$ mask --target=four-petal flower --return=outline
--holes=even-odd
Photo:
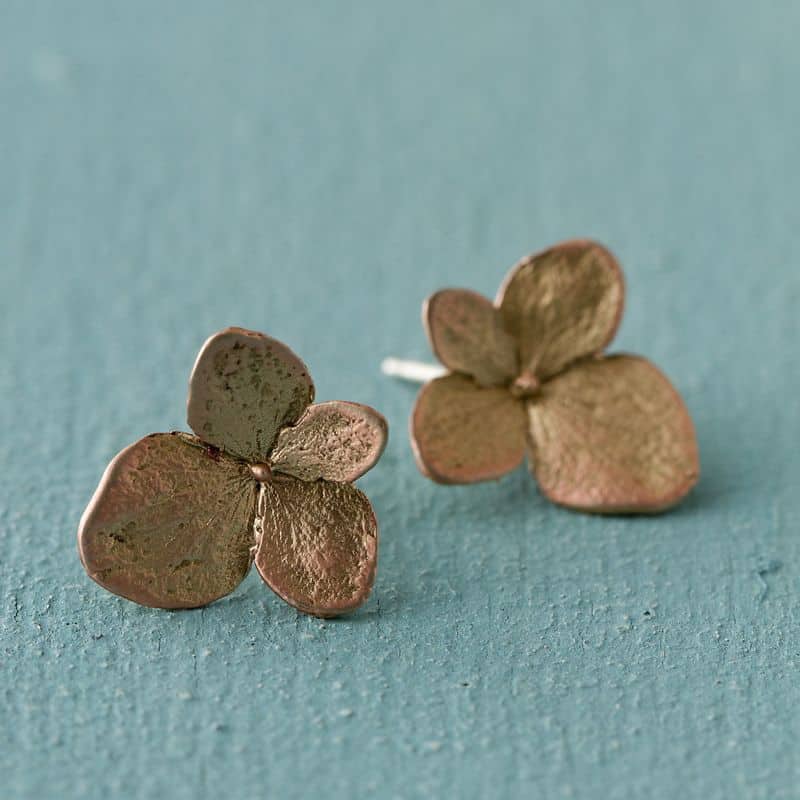
[[[280,597],[303,612],[323,617],[339,615],[360,606],[371,592],[377,561],[378,527],[368,498],[350,483],[375,465],[386,444],[387,426],[383,416],[367,406],[339,401],[313,405],[314,387],[305,364],[282,343],[258,333],[232,327],[211,337],[200,351],[190,379],[187,422],[197,436],[181,433],[152,434],[125,449],[112,460],[81,520],[78,536],[79,555],[90,577],[110,591],[144,605],[165,608],[187,608],[205,605],[233,591],[246,575],[253,560],[262,578]]]
[[[437,482],[455,484],[498,478],[521,464],[527,450],[531,468],[544,494],[552,501],[582,511],[610,513],[657,512],[676,504],[693,487],[699,477],[699,459],[694,427],[682,399],[664,375],[647,360],[639,356],[602,354],[617,330],[623,312],[624,286],[620,266],[609,251],[594,242],[574,239],[519,261],[502,284],[495,304],[469,290],[447,289],[435,293],[424,304],[423,319],[434,353],[451,372],[426,384],[419,394],[411,419],[412,444],[420,471]]]

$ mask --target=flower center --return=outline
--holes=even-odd
[[[524,370],[511,385],[510,390],[513,397],[521,399],[535,396],[539,392],[541,385],[537,377],[530,370]]]
[[[272,479],[273,475],[271,467],[266,463],[255,463],[250,465],[250,469],[253,476],[258,483],[269,483]]]

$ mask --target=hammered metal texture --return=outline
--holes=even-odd
[[[524,403],[512,396],[507,388],[481,388],[471,379],[457,373],[433,380],[425,385],[418,396],[411,421],[412,444],[419,467],[424,474],[440,483],[469,483],[497,478],[516,468],[524,460],[527,424]]]
[[[297,424],[281,431],[271,457],[272,469],[308,481],[323,479],[333,481],[353,481],[373,467],[385,449],[388,433],[388,426],[383,416],[370,407],[346,401],[333,401],[310,406]]]
[[[203,440],[251,462],[257,462],[265,460],[281,428],[296,422],[313,400],[314,387],[306,365],[284,344],[262,334],[238,328],[230,328],[212,336],[204,345],[191,373],[188,402],[188,422],[193,431]]]
[[[653,364],[642,357],[619,355],[600,359],[591,359],[575,365],[543,386],[541,394],[529,402],[531,467],[544,493],[553,501],[580,510],[608,513],[656,512],[667,508],[680,500],[698,480],[699,459],[693,425],[682,400],[668,380]]]
[[[111,461],[80,523],[78,537],[79,554],[89,576],[110,591],[141,604],[163,608],[186,608],[202,606],[231,593],[246,575],[250,565],[257,486],[246,465],[229,458],[189,434],[152,434],[125,449]]]
[[[373,584],[377,561],[378,527],[371,505],[365,495],[351,484],[322,481],[306,482],[288,476],[262,486],[259,498],[258,528],[259,536],[255,559],[256,566],[264,581],[284,600],[301,611],[321,617],[333,617],[353,610],[366,601]]]
[[[573,240],[553,247],[523,260],[510,271],[498,294],[497,301],[506,329],[515,336],[520,349],[520,366],[523,371],[529,371],[540,381],[546,380],[580,358],[601,352],[612,339],[620,322],[624,301],[624,285],[621,269],[612,254],[599,244],[583,240]]]
[[[478,384],[492,386],[506,384],[517,375],[519,366],[516,341],[504,328],[500,313],[489,300],[472,291],[460,289],[445,289],[437,292],[428,298],[423,308],[423,322],[433,351],[440,362],[451,370],[473,376]]]

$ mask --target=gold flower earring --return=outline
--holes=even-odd
[[[699,454],[693,424],[682,399],[666,377],[643,356],[608,355],[603,352],[616,333],[624,310],[623,274],[614,256],[600,244],[574,239],[519,261],[502,283],[495,303],[467,289],[444,289],[429,297],[423,308],[423,323],[434,352],[446,369],[392,359],[384,360],[384,373],[424,382],[411,417],[411,442],[419,469],[429,478],[444,484],[463,484],[498,478],[520,465],[527,450],[531,470],[544,494],[553,502],[581,511],[604,513],[656,513],[679,503],[699,479]]]
[[[190,378],[187,422],[196,435],[181,433],[152,434],[126,448],[112,460],[80,522],[77,547],[88,576],[110,591],[143,605],[172,609],[203,606],[232,592],[245,577],[253,561],[266,584],[287,603],[308,614],[329,618],[355,609],[367,599],[373,584],[377,562],[378,528],[370,501],[351,483],[377,463],[387,441],[387,421],[367,405],[338,401],[312,405],[315,389],[305,364],[282,343],[256,332],[231,327],[211,337],[201,349]]]

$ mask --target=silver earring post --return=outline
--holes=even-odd
[[[405,360],[387,356],[381,363],[381,371],[388,376],[415,383],[424,383],[447,374],[447,370],[443,366],[410,360]]]

